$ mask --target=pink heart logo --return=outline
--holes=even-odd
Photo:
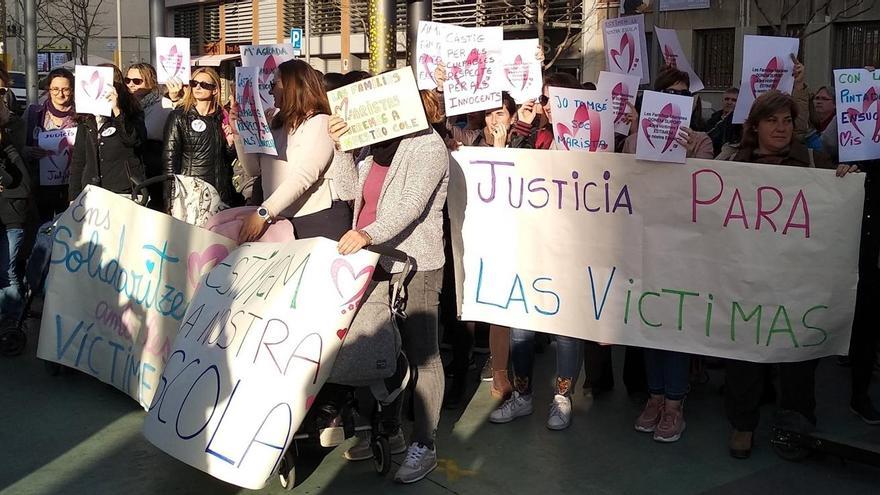
[[[643,118],[641,122],[642,131],[651,146],[656,149],[652,136],[653,135],[647,131],[651,128],[658,128],[666,122],[669,122],[668,132],[666,136],[665,144],[660,153],[664,153],[672,146],[681,124],[680,109],[675,105],[668,103],[661,110],[661,111],[654,122],[649,118]]]
[[[343,340],[348,332],[348,328],[345,328],[337,330],[336,334],[339,339],[342,340]]]
[[[768,62],[765,69],[758,74],[752,74],[750,78],[750,87],[753,97],[757,97],[759,93],[758,86],[769,86],[766,90],[760,91],[760,93],[770,90],[777,89],[783,74],[783,62],[777,57],[773,57]]]
[[[673,49],[668,45],[664,45],[663,52],[664,60],[666,65],[673,68],[677,68],[677,56]]]
[[[366,266],[356,273],[350,263],[346,259],[338,258],[331,265],[331,278],[340,297],[344,299],[349,296],[345,295],[340,287],[340,271],[343,270],[350,276],[352,284],[356,284],[359,279],[364,278],[362,286],[358,289],[341,305],[346,307],[350,304],[357,304],[366,291],[372,278],[375,266]]]
[[[70,137],[62,137],[58,144],[58,146],[56,150],[50,152],[49,158],[55,168],[60,172],[62,172],[68,168],[73,146],[70,140]],[[56,161],[56,157],[59,158],[63,165],[61,165]]]
[[[177,45],[172,45],[167,55],[159,55],[160,63],[168,76],[171,77],[177,77],[178,73],[180,73],[182,68],[183,58],[182,54],[178,53]]]
[[[521,80],[520,90],[524,90],[529,80],[529,74],[530,66],[523,62],[521,55],[517,55],[514,60],[513,64],[505,65],[504,72],[506,78],[512,87],[517,87],[518,85],[513,79]]]
[[[201,253],[195,252],[190,253],[187,262],[187,279],[190,285],[193,289],[197,288],[202,276],[213,268],[226,257],[229,253],[228,249],[223,245],[219,244],[213,244],[202,251]]]
[[[614,123],[622,122],[627,112],[627,106],[631,97],[630,92],[626,86],[621,81],[614,86],[611,93],[612,101],[615,105],[615,116]]]
[[[474,92],[475,93],[481,88],[486,69],[487,64],[485,51],[479,51],[475,48],[471,50],[471,51],[465,61],[465,65],[476,65],[476,70]]]
[[[569,144],[566,137],[576,138],[582,128],[589,128],[589,151],[594,152],[600,148],[601,128],[601,119],[598,112],[588,108],[585,104],[581,103],[575,113],[572,123],[574,132],[562,122],[556,124],[557,134],[562,139],[562,143],[566,150],[570,150]]]
[[[426,54],[422,54],[420,58],[419,57],[419,62],[422,66],[424,70],[436,85],[436,80],[434,75],[434,71],[436,68],[438,62],[439,64],[439,57],[435,63],[435,59],[432,55]]]
[[[625,71],[627,74],[631,72],[636,61],[635,54],[635,41],[631,33],[624,33],[620,39],[619,48],[610,50],[610,54],[612,59],[619,69]],[[625,52],[627,56],[626,70],[619,59]]]
[[[99,71],[94,71],[90,77],[80,82],[81,88],[88,97],[93,100],[99,100],[105,89],[105,82]]]
[[[260,142],[264,142],[264,133],[263,126],[260,124],[256,102],[255,92],[253,85],[253,79],[247,79],[243,86],[242,93],[242,104],[249,108],[254,118],[257,136]]]
[[[338,105],[334,106],[333,113],[340,116],[345,120],[349,119],[348,118],[349,99],[347,96],[342,99]]]
[[[277,61],[274,55],[269,55],[265,60],[263,66],[260,71],[259,80],[260,87],[267,87],[274,78],[274,72],[278,66]],[[270,102],[261,91],[260,96],[263,103],[268,105]]]
[[[845,110],[848,122],[861,136],[865,136],[863,131],[859,127],[857,123],[859,116],[868,113],[870,108],[876,104],[878,111],[880,111],[880,97],[874,87],[872,87],[863,95],[862,102],[862,110],[850,107]],[[879,134],[880,136],[880,120],[875,119],[875,125],[874,138],[876,139]]]

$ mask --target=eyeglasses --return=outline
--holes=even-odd
[[[72,88],[67,87],[69,88],[49,88],[49,92],[52,94],[56,95],[65,94],[71,94],[72,90]]]
[[[677,90],[667,88],[660,91],[667,94],[673,94],[683,96],[692,96],[692,93],[688,90]]]
[[[540,104],[540,105],[545,106],[549,103],[549,97],[545,95],[541,95],[538,100]]]
[[[140,78],[132,78],[125,77],[123,80],[125,84],[130,84],[141,85],[144,81],[144,79]]]
[[[216,89],[217,85],[213,83],[205,82],[203,81],[191,80],[189,84],[193,89],[200,87],[205,90],[212,91]]]

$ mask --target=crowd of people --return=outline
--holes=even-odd
[[[233,98],[221,101],[221,79],[211,67],[194,69],[190,81],[157,85],[155,68],[145,63],[134,64],[124,73],[114,66],[113,89],[110,93],[111,117],[77,114],[73,95],[74,75],[64,68],[50,71],[43,101],[17,116],[7,74],[0,69],[0,220],[6,232],[0,252],[0,310],[4,318],[16,317],[21,307],[21,262],[35,227],[62,213],[87,184],[126,196],[149,195],[149,207],[167,213],[175,193],[170,181],[158,182],[146,190],[140,186],[146,179],[171,174],[196,177],[212,185],[226,206],[258,206],[241,224],[239,242],[256,241],[276,219],[290,219],[297,238],[324,237],[337,240],[341,255],[376,245],[400,250],[412,258],[415,269],[407,279],[407,318],[399,323],[404,349],[414,371],[412,388],[414,427],[408,444],[400,427],[402,400],[397,400],[383,423],[393,453],[407,453],[395,479],[406,484],[419,481],[437,466],[435,438],[442,407],[456,408],[462,406],[476,324],[456,321],[449,271],[449,223],[445,212],[450,151],[462,146],[556,149],[549,87],[596,88],[564,72],[545,73],[542,97],[518,105],[505,93],[500,106],[456,119],[446,118],[443,100],[444,66],[436,68],[437,89],[420,91],[430,129],[352,151],[341,151],[338,143],[349,127],[341,116],[332,114],[326,92],[371,76],[365,72],[322,74],[300,59],[279,64],[271,88],[276,107],[268,117],[278,154],[245,153],[238,131],[239,108]],[[857,305],[850,355],[843,358],[852,368],[850,409],[866,423],[880,425],[880,415],[867,394],[877,358],[877,328],[873,300],[878,279],[874,163],[837,164],[835,91],[826,85],[811,93],[804,82],[803,64],[796,64],[793,94],[770,91],[757,98],[743,125],[731,122],[739,90],[731,88],[723,92],[722,107],[707,120],[702,119],[702,103],[695,105],[692,128],[683,128],[676,138],[689,157],[782,166],[832,168],[841,176],[860,171],[867,172]],[[817,360],[780,364],[773,373],[771,365],[726,361],[725,405],[731,428],[729,450],[732,457],[747,458],[751,452],[760,404],[768,397],[774,373],[780,381],[779,406],[816,423],[814,381]],[[630,393],[645,393],[644,409],[633,422],[635,431],[650,433],[657,442],[676,442],[686,429],[685,408],[692,368],[704,358],[674,351],[628,348],[625,353],[624,382]],[[545,345],[547,337],[526,329],[489,326],[490,358],[482,375],[498,405],[488,420],[504,424],[533,413],[533,372],[536,348]],[[572,423],[572,403],[580,373],[584,369],[583,395],[599,395],[613,387],[610,346],[556,335],[556,377],[546,427],[562,431]],[[77,127],[67,185],[40,185],[39,160],[50,153],[37,145],[39,132]],[[651,86],[654,91],[691,96],[689,74],[664,66]],[[614,152],[635,153],[639,99],[629,109],[630,134],[615,136]],[[453,359],[446,367],[451,378],[448,388],[440,351],[441,327],[452,336]],[[378,280],[399,280],[402,264],[383,258],[374,276]],[[369,438],[364,438],[344,454],[351,461],[371,458]],[[242,186],[254,177],[252,189]]]

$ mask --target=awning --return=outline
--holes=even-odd
[[[194,56],[191,60],[192,66],[211,66],[216,67],[220,66],[222,62],[229,60],[239,59],[241,54],[225,54],[223,55],[210,55]]]

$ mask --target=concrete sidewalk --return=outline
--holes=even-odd
[[[649,435],[635,432],[631,426],[642,405],[632,403],[621,386],[597,399],[584,399],[577,388],[573,426],[562,432],[548,431],[545,426],[555,355],[552,347],[537,360],[535,414],[502,426],[486,422],[492,407],[487,384],[480,385],[465,411],[444,411],[438,441],[439,468],[419,484],[402,487],[374,473],[371,462],[349,463],[340,456],[351,441],[326,455],[294,493],[408,493],[431,494],[679,493],[880,494],[880,469],[829,459],[791,463],[774,456],[768,445],[771,408],[765,407],[752,458],[745,461],[730,459],[726,446],[728,428],[718,390],[724,375],[713,371],[710,384],[694,387],[686,407],[687,430],[680,442],[666,445],[653,442]],[[71,370],[52,378],[35,357],[36,332],[31,330],[27,352],[18,358],[0,358],[0,411],[4,422],[0,431],[0,493],[5,494],[219,494],[249,492],[217,480],[170,457],[147,442],[140,433],[145,412],[122,393],[85,375]],[[849,370],[829,359],[820,364],[817,389],[820,429],[840,436],[880,445],[880,427],[866,426],[848,411]],[[284,493],[277,481],[259,493]],[[874,397],[880,397],[880,388],[875,382]]]

